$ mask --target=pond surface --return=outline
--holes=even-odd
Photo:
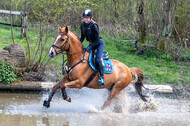
[[[98,111],[108,96],[108,91],[105,89],[100,89],[102,90],[83,88],[84,89],[68,89],[67,92],[68,96],[70,96],[72,101],[71,103],[62,100],[61,93],[62,92],[58,91],[53,98],[49,109],[43,109],[42,106],[43,101],[47,98],[49,92],[31,93],[22,93],[0,92],[0,126],[143,126],[147,125],[156,126],[164,125],[171,126],[186,126],[190,125],[190,99],[182,97],[175,98],[175,94],[167,95],[159,95],[149,92],[151,99],[150,103],[144,104],[139,98],[132,90],[133,87],[128,87],[114,100],[110,106],[103,111]]]

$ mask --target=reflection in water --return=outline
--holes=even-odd
[[[82,114],[78,113],[80,114],[76,114],[56,115],[43,115],[37,116],[31,115],[33,116],[25,115],[1,115],[0,118],[0,125],[3,126],[10,126],[8,125],[15,126],[53,126],[51,125],[58,126],[122,126],[141,125],[165,125],[180,126],[178,125],[184,126],[188,126],[190,122],[188,118],[189,116],[190,118],[189,114],[174,114],[176,115],[168,114],[162,114],[144,113],[128,114],[110,113],[86,114]]]
[[[49,118],[45,117],[42,117],[42,123],[46,125],[46,126],[50,126],[49,122]]]
[[[76,89],[68,89],[67,91],[73,102],[69,103],[62,100],[61,93],[57,92],[51,103],[51,107],[46,110],[42,109],[42,105],[43,101],[47,96],[47,92],[42,94],[6,93],[0,93],[0,126],[53,126],[113,126],[154,125],[181,125],[185,126],[190,124],[189,100],[185,99],[174,99],[169,97],[159,96],[155,96],[156,98],[151,97],[151,102],[146,104],[140,101],[138,97],[131,91],[130,87],[125,90],[113,101],[112,105],[101,112],[97,110],[101,107],[101,106],[108,96],[108,91],[104,89],[105,90],[101,90],[89,89],[85,88],[80,90]]]

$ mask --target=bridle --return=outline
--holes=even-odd
[[[58,53],[55,48],[56,47],[60,49],[61,49],[62,53],[61,51],[62,54],[63,52],[64,51],[66,47],[69,42],[69,35],[65,34],[58,34],[61,35],[66,35],[67,36],[67,40],[66,41],[62,46],[58,46],[54,44],[52,46],[54,49],[56,54],[58,54]]]
[[[78,62],[71,67],[69,66],[68,68],[66,64],[66,66],[64,65],[67,60],[68,59],[64,60],[64,54],[68,54],[68,52],[64,52],[67,45],[69,42],[69,48],[70,46],[69,39],[69,35],[65,34],[58,34],[61,35],[66,35],[67,36],[67,40],[65,42],[62,46],[58,46],[54,44],[52,46],[54,49],[56,54],[58,54],[58,53],[55,48],[55,47],[60,49],[62,52],[61,52],[63,55],[62,72],[63,75],[64,73],[64,69],[66,73],[69,78],[69,75],[73,68],[79,64],[85,61],[89,61],[85,59],[85,54],[87,53],[84,52],[83,58]],[[75,53],[82,53],[83,51],[79,52],[69,52],[70,55],[71,53],[71,55]],[[71,62],[71,57],[70,60]]]

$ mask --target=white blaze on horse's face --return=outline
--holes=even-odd
[[[55,48],[51,47],[49,51],[49,56],[52,58],[56,56],[56,53]],[[54,45],[55,45],[57,41],[61,38],[61,35],[58,35],[54,43]]]

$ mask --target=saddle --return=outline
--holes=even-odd
[[[108,52],[103,52],[103,56],[101,57],[105,60],[108,60],[109,59]]]
[[[109,59],[108,52],[103,52],[102,58],[103,60],[104,69],[104,73],[111,74],[112,73],[114,69],[112,61]],[[91,68],[95,71],[99,71],[96,69],[96,65],[95,60],[96,56],[93,50],[90,51],[89,60],[89,64]]]

